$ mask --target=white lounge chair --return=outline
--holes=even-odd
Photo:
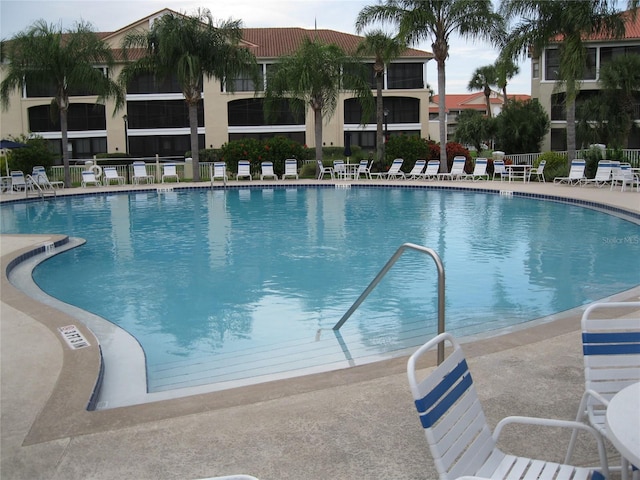
[[[629,185],[633,189],[634,184],[636,187],[636,191],[640,191],[640,175],[632,171],[630,163],[621,163],[612,168],[611,189],[612,189],[619,184],[621,185],[621,191],[624,191],[626,186]]]
[[[260,178],[262,181],[266,177],[272,178],[278,181],[278,177],[275,173],[273,169],[273,163],[271,162],[262,162],[261,165],[261,173]]]
[[[373,163],[373,161],[370,162],[366,160],[360,160],[358,168],[356,174],[355,179],[359,179],[363,174],[365,178],[366,179],[371,179],[371,167]]]
[[[432,179],[434,180],[438,178],[439,169],[440,165],[440,160],[428,160],[426,168],[422,176],[423,179],[428,180]]]
[[[530,170],[528,176],[528,181],[530,182],[533,176],[536,176],[537,180],[546,183],[546,181],[544,175],[544,169],[546,164],[546,160],[541,160],[537,167]]]
[[[323,179],[325,174],[329,174],[332,180],[333,178],[334,180],[334,175],[335,175],[333,167],[327,166],[324,165],[321,160],[317,160],[318,170],[318,179]]]
[[[464,180],[470,180],[475,181],[483,179],[489,180],[489,176],[486,172],[488,163],[488,159],[486,158],[480,157],[476,159],[474,170],[471,174],[463,174],[459,176],[459,179]]]
[[[225,183],[228,181],[228,177],[226,169],[226,162],[214,162],[211,173],[211,184],[213,184],[216,179],[221,180]]]
[[[64,182],[60,181],[49,181],[45,168],[42,166],[34,166],[31,175],[33,179],[40,187],[51,188],[64,188]]]
[[[137,162],[133,162],[133,174],[132,178],[133,184],[139,184],[142,182],[152,184],[154,183],[154,177],[147,172],[145,163],[140,161],[135,161]]]
[[[508,172],[507,172],[505,164],[503,160],[494,160],[494,169],[493,178],[491,179],[495,180],[496,175],[500,175],[500,179],[501,181],[506,178],[508,178]]]
[[[601,187],[611,182],[612,168],[612,163],[608,160],[599,160],[597,168],[594,178],[585,178],[580,184],[584,186],[593,184],[598,187]]]
[[[557,177],[554,179],[554,183],[559,184],[576,185],[580,185],[586,178],[584,174],[586,164],[585,160],[581,159],[574,159],[571,163],[569,175],[566,177]]]
[[[26,191],[27,186],[23,171],[13,170],[10,172],[11,182],[11,186],[10,191],[13,193],[18,192],[22,192]]]
[[[238,160],[238,168],[236,176],[236,180],[238,181],[242,178],[248,179],[250,181],[252,180],[252,176],[250,168],[250,162],[247,160]]]
[[[640,381],[640,306],[640,302],[610,302],[591,304],[584,312],[581,320],[585,383],[585,391],[579,406],[576,420],[588,423],[605,438],[609,436],[605,418],[607,406],[614,395],[626,387]],[[574,449],[576,438],[575,431],[571,439],[565,461],[569,461]],[[621,467],[628,474],[628,463],[623,459]]]
[[[118,174],[116,167],[104,167],[103,171],[104,175],[103,184],[106,186],[111,185],[114,180],[117,185],[125,185],[125,177]]]
[[[602,474],[589,468],[582,468],[507,454],[498,448],[498,440],[503,427],[512,424],[535,425],[538,436],[540,426],[579,429],[591,433],[598,447],[601,465],[606,470],[604,443],[593,428],[580,422],[526,417],[506,417],[499,422],[492,434],[485,417],[463,352],[458,342],[449,333],[443,333],[424,344],[409,359],[407,369],[409,384],[421,422],[440,480],[451,480],[466,476],[491,479],[578,479],[604,479]],[[438,366],[419,378],[417,363],[424,354],[435,349],[441,341],[452,347],[447,358]],[[550,444],[549,451],[554,451]]]
[[[427,162],[423,159],[418,159],[415,163],[411,170],[411,171],[406,174],[406,177],[410,179],[416,179],[421,178]]]
[[[406,174],[400,169],[405,161],[401,158],[397,158],[393,160],[393,161],[388,171],[384,172],[371,173],[372,178],[375,176],[379,178],[393,179],[398,178],[406,179]]]
[[[298,179],[299,178],[297,168],[297,160],[295,159],[286,159],[285,162],[285,169],[284,173],[282,177],[283,180],[287,178],[288,177],[292,177],[296,179]]]
[[[96,176],[93,170],[85,170],[83,171],[82,172],[82,177],[81,186],[84,188],[91,184],[95,186],[101,186],[100,182]]]
[[[447,173],[439,173],[438,176],[439,179],[449,179],[454,180],[458,179],[465,174],[464,168],[466,163],[466,158],[463,156],[455,156],[453,160],[451,171]]]
[[[165,179],[174,178],[179,184],[179,177],[177,173],[177,168],[175,164],[168,163],[170,164],[164,164],[163,167],[163,172],[161,178],[161,183],[165,183]]]

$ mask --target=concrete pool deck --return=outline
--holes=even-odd
[[[6,268],[12,260],[55,236],[0,235],[3,275],[0,296],[1,386],[1,450],[0,477],[10,479],[101,479],[124,478],[149,479],[192,479],[236,473],[248,473],[264,480],[287,479],[438,478],[414,409],[405,374],[406,357],[350,369],[142,405],[90,412],[85,409],[97,376],[99,357],[92,333],[78,325],[93,347],[71,351],[56,332],[58,327],[77,322],[50,307],[39,304],[14,288],[6,279]],[[506,415],[527,415],[574,419],[583,388],[579,319],[584,307],[555,316],[552,321],[497,337],[475,340],[464,345],[490,425]],[[429,182],[425,184],[516,191],[573,198],[640,212],[640,196],[637,192],[531,183],[483,182]],[[507,445],[528,454],[561,459],[566,437],[529,436],[517,431],[506,436]],[[592,443],[587,442],[576,456],[575,463],[593,464],[597,457]],[[130,190],[133,186],[73,189],[62,194]],[[640,300],[640,287],[616,296],[615,300]],[[300,180],[285,183],[302,185],[319,182]],[[2,201],[18,197],[2,194]],[[232,186],[246,183],[231,181]]]

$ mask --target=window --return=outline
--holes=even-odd
[[[600,65],[601,67],[615,58],[622,55],[629,54],[633,54],[640,55],[640,45],[635,45],[633,46],[602,47],[600,50]]]
[[[43,98],[55,97],[57,92],[57,87],[55,81],[51,80],[45,81],[36,81],[27,77],[26,86],[26,94],[27,98]],[[88,96],[98,94],[89,85],[84,88],[70,88],[67,94],[71,97],[76,96]],[[103,73],[103,75],[107,75],[108,69],[104,67],[93,67],[95,68]]]
[[[275,132],[263,133],[230,133],[228,136],[229,141],[239,140],[247,138],[251,138],[259,140],[267,140],[276,136],[284,137],[303,145],[306,144],[305,132],[279,132]]]
[[[305,123],[304,114],[294,115],[287,99],[282,100],[278,109],[276,118],[268,122],[265,120],[263,107],[264,99],[260,98],[252,98],[248,99],[243,99],[232,101],[228,103],[228,126],[248,126],[271,125],[300,125]]]
[[[132,94],[146,94],[169,93],[182,93],[182,89],[175,74],[169,78],[163,79],[156,79],[154,75],[150,74],[140,74],[130,81],[127,86],[127,93]],[[200,85],[202,85],[202,77],[200,80]]]
[[[559,80],[560,60],[560,51],[557,49],[549,49],[545,50],[545,80]],[[596,57],[597,51],[594,47],[587,49],[587,55],[585,69],[582,78],[584,80],[595,80],[596,76]]]
[[[261,75],[259,78],[257,86],[252,78],[247,76],[245,77],[239,77],[232,79],[228,79],[226,83],[232,82],[233,86],[233,91],[236,92],[264,91],[264,83]]]
[[[68,114],[68,131],[106,130],[106,125],[105,106],[100,104],[71,103],[69,107]],[[33,132],[37,132],[60,131],[59,115],[56,115],[52,118],[50,105],[43,105],[28,108],[29,130]]]
[[[129,128],[135,129],[154,128],[174,128],[189,127],[189,119],[188,106],[184,100],[157,100],[153,101],[131,101],[127,102],[127,111]],[[199,102],[197,106],[198,126],[204,126],[204,107],[203,102]]]
[[[191,150],[189,135],[154,135],[152,136],[129,136],[129,144],[130,154],[135,157],[152,156],[157,154],[160,156],[182,156]],[[198,141],[199,149],[205,149],[204,135],[198,135]]]
[[[532,64],[532,78],[539,78],[540,74],[540,68],[539,61],[533,61]]]
[[[393,63],[388,66],[387,81],[387,85],[388,89],[420,89],[424,88],[424,84],[423,73],[424,71],[422,63]]]
[[[386,120],[387,124],[396,123],[420,123],[420,100],[409,97],[384,97],[383,102],[384,108],[388,113]],[[375,116],[365,122],[361,122],[362,116],[362,110],[360,103],[356,98],[346,99],[344,105],[344,124],[375,123]]]

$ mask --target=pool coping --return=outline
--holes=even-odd
[[[23,445],[31,445],[56,439],[115,429],[131,425],[240,405],[245,405],[405,372],[406,356],[336,371],[315,374],[198,395],[105,410],[89,411],[86,407],[95,390],[101,367],[99,346],[91,331],[66,314],[46,305],[36,302],[8,282],[7,269],[18,261],[32,255],[35,250],[42,251],[45,242],[64,242],[66,237],[62,235],[1,235],[9,237],[29,239],[31,245],[22,247],[2,255],[2,301],[39,322],[54,334],[60,345],[62,357],[62,367],[53,389],[26,436]],[[585,306],[555,315],[549,321],[502,335],[497,343],[494,337],[474,339],[465,349],[470,357],[508,349],[553,337],[579,328],[579,318]],[[70,350],[57,329],[74,323],[92,345],[78,350]],[[639,287],[615,296],[617,301],[639,297]],[[621,208],[615,205],[578,199],[592,203],[598,208]],[[267,183],[252,182],[252,187],[261,188]],[[572,204],[577,199],[558,196],[561,201],[569,200]],[[621,193],[624,197],[635,198],[633,193]],[[637,216],[633,210],[622,209]],[[301,183],[297,182],[287,185],[296,186]],[[104,193],[96,189],[92,193]]]

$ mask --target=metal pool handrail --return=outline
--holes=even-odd
[[[390,269],[408,248],[414,250],[430,255],[433,259],[436,265],[438,272],[438,334],[445,332],[445,301],[444,297],[445,289],[445,274],[443,265],[439,256],[433,249],[426,247],[410,243],[406,243],[401,245],[376,276],[369,285],[339,321],[334,325],[333,330],[339,330],[346,321],[355,311],[378,284]],[[437,360],[439,365],[444,359],[444,344],[438,346]]]

